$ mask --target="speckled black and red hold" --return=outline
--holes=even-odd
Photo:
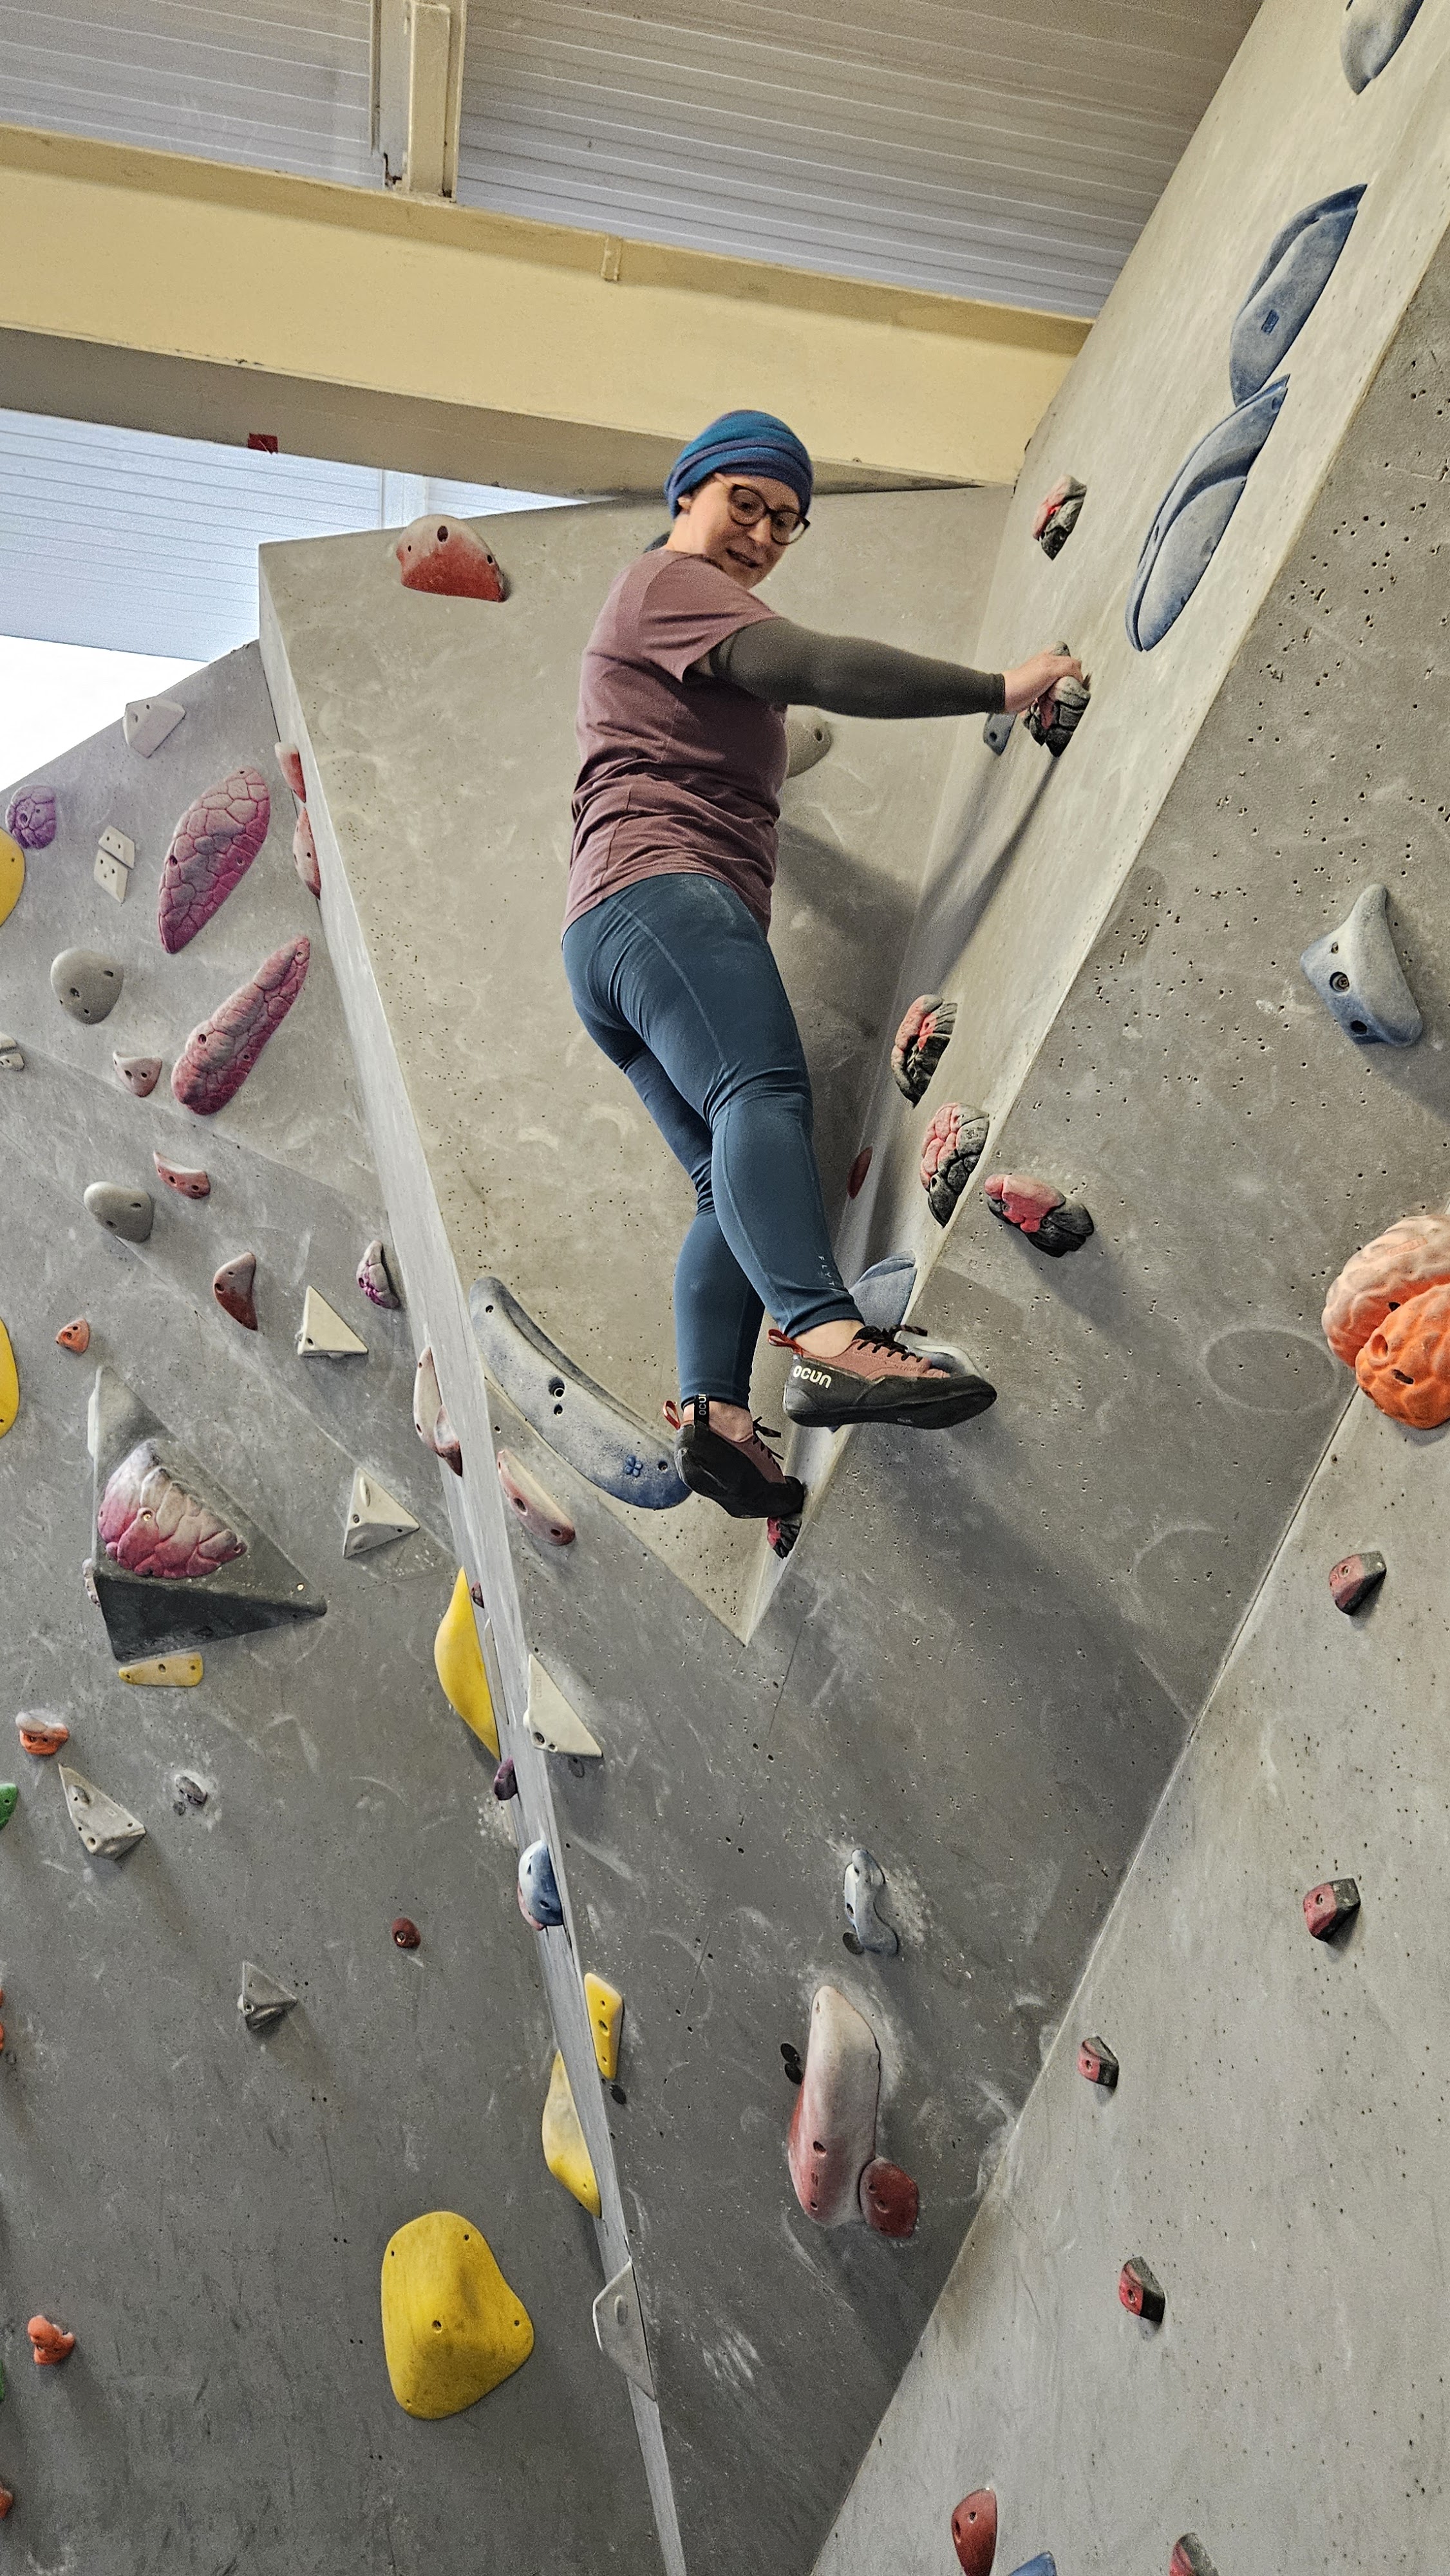
[[[1078,2072],[1088,2081],[1106,2090],[1116,2088],[1120,2072],[1119,2061],[1101,2038],[1089,2037],[1080,2042],[1077,2059]]]
[[[1170,2576],[1217,2576],[1217,2571],[1197,2535],[1190,2532],[1182,2535],[1175,2544],[1170,2562]]]
[[[1332,1568],[1329,1577],[1329,1586],[1335,1606],[1346,1614],[1353,1614],[1385,1579],[1387,1568],[1383,1555],[1375,1551],[1366,1551],[1343,1558]]]
[[[1320,1941],[1333,1938],[1359,1910],[1361,1900],[1357,1884],[1351,1877],[1321,1883],[1306,1894],[1303,1900],[1303,1909],[1307,1927],[1312,1937]]]
[[[410,1918],[401,1916],[393,1920],[391,1927],[391,1939],[399,1949],[409,1951],[416,1950],[421,1944],[421,1933],[416,1923]]]
[[[1134,2257],[1124,2263],[1119,2278],[1118,2293],[1121,2304],[1132,2314],[1155,2326],[1161,2322],[1165,2313],[1166,2301],[1162,2290],[1150,2268],[1142,2258]]]
[[[992,2489],[982,2489],[969,2494],[955,2509],[951,2518],[952,2541],[959,2565],[965,2576],[990,2576],[997,2543],[997,2501]]]

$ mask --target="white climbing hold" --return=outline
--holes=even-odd
[[[296,2005],[298,1998],[249,1961],[244,1961],[238,2007],[249,2030],[264,2030],[274,2025]]]
[[[1423,1033],[1423,1020],[1400,963],[1388,921],[1388,888],[1381,882],[1366,886],[1343,923],[1310,945],[1300,957],[1301,969],[1342,1029],[1359,1045],[1383,1044],[1399,1048],[1414,1045]]]
[[[9,1035],[0,1035],[0,1069],[21,1070],[26,1066],[23,1052],[18,1041]]]
[[[135,846],[131,838],[115,827],[109,825],[100,835],[94,867],[94,881],[118,902],[125,902],[135,861]]]
[[[428,1345],[419,1356],[415,1374],[413,1409],[415,1430],[425,1446],[461,1477],[463,1470],[461,1446],[444,1407],[432,1349]]]
[[[595,2331],[600,2351],[651,2400],[656,2394],[643,2318],[632,2263],[628,2263],[597,2294],[592,2307]]]
[[[123,717],[124,734],[127,745],[142,757],[149,758],[169,737],[184,720],[186,709],[178,703],[164,698],[138,700],[126,704]]]
[[[603,1749],[586,1728],[543,1666],[531,1655],[529,1666],[528,1726],[536,1745],[547,1752],[582,1759],[603,1759]]]
[[[344,1356],[366,1355],[367,1345],[328,1304],[310,1284],[306,1290],[302,1320],[295,1347],[299,1356],[322,1356],[333,1358]]]
[[[813,768],[831,750],[833,738],[831,726],[819,712],[793,709],[786,714],[787,759],[786,778],[792,779]]]
[[[844,1876],[844,1905],[857,1951],[892,1956],[900,1950],[898,1931],[877,1913],[878,1900],[886,1885],[884,1870],[871,1852],[863,1847],[852,1852]]]
[[[137,1818],[75,1771],[60,1763],[58,1769],[68,1810],[86,1850],[93,1855],[120,1857],[145,1836],[146,1828]]]
[[[343,1554],[346,1560],[365,1555],[418,1530],[420,1524],[381,1483],[358,1467],[354,1473],[344,1533]]]

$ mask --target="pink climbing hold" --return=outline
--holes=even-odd
[[[356,1284],[373,1305],[385,1310],[400,1311],[404,1302],[391,1275],[384,1243],[381,1238],[375,1238],[366,1247],[361,1257],[356,1274]]]
[[[576,1537],[575,1525],[547,1491],[529,1472],[509,1449],[501,1448],[497,1456],[498,1475],[505,1495],[514,1512],[535,1539],[544,1544],[562,1548],[573,1544]]]
[[[305,803],[306,787],[300,751],[296,745],[279,743],[274,746],[274,755],[279,769],[289,789],[298,800]]]
[[[137,1098],[146,1098],[154,1091],[162,1070],[162,1059],[143,1057],[127,1058],[115,1053],[113,1063],[119,1081]]]
[[[153,1152],[153,1163],[158,1178],[174,1191],[193,1200],[200,1200],[209,1196],[211,1186],[208,1173],[203,1169],[173,1167],[163,1159],[159,1153]]]
[[[247,1252],[223,1265],[215,1273],[212,1284],[214,1298],[224,1311],[245,1329],[255,1332],[259,1329],[254,1289],[257,1262],[255,1253]]]
[[[311,943],[303,935],[274,952],[248,981],[224,1001],[210,1018],[193,1030],[173,1070],[171,1088],[176,1100],[199,1115],[214,1115],[233,1098],[257,1062],[262,1050],[300,995],[308,970]]]
[[[107,1556],[134,1574],[176,1580],[199,1580],[246,1553],[246,1542],[203,1502],[188,1493],[160,1462],[155,1440],[143,1440],[112,1470],[97,1511],[97,1526]]]
[[[1055,1259],[1080,1248],[1094,1232],[1092,1217],[1082,1203],[1066,1201],[1063,1193],[1040,1179],[1020,1174],[1000,1173],[987,1176],[983,1191],[994,1214],[1023,1233],[1039,1249]]]
[[[822,1985],[814,1996],[804,2078],[796,2098],[788,2135],[788,2162],[796,2196],[804,2212],[822,2226],[836,2226],[860,2217],[858,2190],[863,2172],[874,2158],[880,2071],[878,2046],[867,2021],[836,1988]]]
[[[461,1477],[463,1473],[461,1446],[444,1407],[432,1352],[429,1346],[421,1354],[416,1367],[414,1394],[414,1424],[419,1437],[430,1451]]]
[[[76,2337],[73,2332],[64,2331],[42,2315],[37,2314],[29,2319],[26,2330],[32,2346],[34,2363],[38,2366],[53,2366],[64,2362],[75,2348]]]
[[[90,1325],[84,1317],[78,1317],[60,1328],[55,1337],[58,1346],[76,1355],[84,1354],[88,1350],[90,1341]]]
[[[953,2546],[964,2576],[990,2576],[995,2556],[998,2525],[997,2501],[993,2490],[985,2489],[971,2492],[954,2510],[951,2521]]]
[[[900,2168],[883,2158],[873,2158],[861,2175],[858,2194],[861,2213],[874,2232],[896,2240],[906,2240],[914,2234],[919,2216],[919,2191],[915,2181]]]
[[[923,994],[912,1001],[897,1030],[891,1053],[893,1080],[906,1099],[915,1106],[923,1098],[950,1039],[955,1024],[956,1004],[935,994]]]
[[[493,553],[464,521],[439,516],[420,518],[404,530],[394,549],[404,587],[417,591],[500,603],[506,596],[504,577]]]
[[[244,765],[194,800],[175,827],[163,870],[158,902],[158,926],[162,947],[173,954],[185,947],[225,901],[251,865],[265,839],[270,822],[270,797],[259,771]]]
[[[305,804],[299,812],[295,822],[292,846],[294,863],[298,877],[310,893],[320,899],[321,889],[320,871],[314,835]]]
[[[918,1173],[933,1217],[943,1226],[947,1224],[981,1157],[989,1132],[989,1122],[985,1114],[948,1102],[933,1115],[925,1139]]]

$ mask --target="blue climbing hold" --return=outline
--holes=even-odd
[[[916,1266],[914,1257],[904,1254],[888,1256],[872,1265],[855,1282],[849,1291],[863,1322],[875,1330],[895,1331],[901,1324],[907,1311],[915,1284]]]
[[[1153,649],[1170,629],[1208,567],[1241,496],[1251,468],[1272,430],[1288,390],[1288,377],[1279,378],[1216,425],[1194,449],[1163,500],[1144,541],[1127,602],[1126,623],[1129,641],[1139,652]]]
[[[1421,0],[1347,0],[1341,27],[1341,57],[1348,83],[1356,93],[1362,92],[1385,68],[1410,30],[1421,5]]]
[[[1055,2561],[1050,2553],[1044,2552],[1025,2563],[1013,2572],[1013,2576],[1056,2576]]]
[[[527,1846],[518,1862],[517,1888],[520,1911],[533,1928],[540,1931],[561,1926],[565,1919],[547,1841],[542,1838]]]
[[[1230,341],[1230,387],[1236,405],[1255,397],[1275,372],[1311,314],[1345,246],[1366,188],[1363,183],[1335,192],[1302,209],[1274,237],[1235,320]]]
[[[649,1510],[672,1509],[689,1500],[689,1491],[675,1468],[671,1444],[570,1360],[525,1311],[500,1279],[487,1274],[475,1282],[469,1298],[474,1335],[487,1373],[540,1437],[587,1481],[621,1501]]]

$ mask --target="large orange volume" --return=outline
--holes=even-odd
[[[1356,1359],[1356,1375],[1363,1390],[1382,1411],[1416,1428],[1431,1428],[1450,1420],[1450,1283],[1414,1296],[1368,1336]]]
[[[1322,1316],[1322,1328],[1333,1352],[1349,1366],[1354,1366],[1363,1345],[1387,1316],[1424,1291],[1450,1280],[1450,1217],[1435,1213],[1407,1216],[1352,1256],[1330,1288]]]

